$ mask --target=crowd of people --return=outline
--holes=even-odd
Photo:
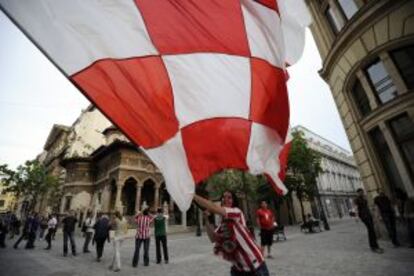
[[[58,226],[61,225],[63,237],[63,256],[67,257],[69,250],[69,244],[72,256],[77,256],[77,251],[75,230],[78,225],[81,225],[81,229],[84,239],[82,249],[84,254],[90,253],[90,245],[95,246],[96,250],[96,261],[100,262],[104,252],[105,243],[112,243],[113,247],[113,257],[109,269],[116,272],[121,270],[121,259],[120,250],[125,240],[134,238],[134,236],[128,235],[128,220],[117,211],[110,216],[99,212],[94,215],[91,211],[87,212],[86,217],[81,224],[79,223],[74,211],[70,211],[58,222],[57,214],[53,214],[46,216],[41,216],[37,213],[31,213],[26,217],[21,233],[20,230],[21,222],[15,215],[9,212],[0,218],[0,247],[5,248],[8,234],[10,240],[19,235],[13,246],[14,249],[18,249],[21,242],[26,241],[25,249],[34,249],[36,240],[46,242],[45,250],[51,250],[52,246]],[[166,226],[168,216],[163,214],[162,209],[158,209],[156,213],[151,213],[148,208],[137,214],[135,218],[135,222],[137,227],[135,236],[135,251],[133,255],[132,264],[135,268],[138,264],[141,246],[142,244],[144,249],[143,260],[144,266],[149,266],[149,260],[150,228],[154,223],[154,227],[156,246],[156,263],[161,264],[161,245],[165,263],[168,264],[168,252]]]

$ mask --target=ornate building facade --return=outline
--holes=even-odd
[[[414,197],[414,37],[414,1],[403,0],[306,0],[313,19],[311,29],[324,64],[319,73],[330,87],[351,145],[369,200],[381,189],[393,198],[398,190],[406,192],[410,197]]]
[[[62,195],[58,209],[59,213],[64,213],[70,210],[75,210],[78,216],[82,220],[88,210],[98,211],[109,213],[119,210],[126,216],[131,218],[144,207],[157,208],[163,208],[171,214],[170,223],[175,224],[180,223],[187,225],[186,216],[180,213],[166,190],[163,177],[159,170],[139,148],[134,145],[95,108],[91,105],[81,114],[71,127],[56,125],[52,128],[44,147],[44,152],[37,157],[48,169],[51,174],[58,176],[61,182]],[[45,212],[51,212],[52,206],[47,206],[48,200],[43,200],[37,210]],[[189,212],[191,217],[191,208]]]

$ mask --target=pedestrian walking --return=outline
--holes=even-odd
[[[368,206],[368,203],[366,199],[364,193],[364,189],[360,188],[356,190],[358,195],[355,199],[354,202],[356,206],[358,211],[358,215],[361,220],[365,225],[368,231],[369,243],[371,250],[376,253],[382,253],[385,251],[381,248],[380,248],[378,244],[373,221],[371,213]]]
[[[112,240],[113,245],[114,249],[114,253],[111,266],[110,265],[109,269],[114,271],[115,272],[119,272],[121,269],[121,262],[120,249],[122,246],[123,242],[127,236],[128,230],[128,224],[126,220],[121,214],[119,211],[116,211],[113,218],[111,225],[111,230],[114,234]]]
[[[103,213],[98,213],[97,220],[94,226],[94,231],[95,231],[93,239],[93,243],[97,243],[96,244],[97,261],[100,262],[103,254],[104,249],[105,241],[110,242],[110,238],[109,234],[110,228],[110,224],[109,220],[107,216],[102,214]]]
[[[14,213],[13,215],[12,213],[10,224],[10,234],[9,239],[13,239],[15,235],[19,235],[20,234],[20,230],[21,222]]]
[[[28,238],[25,248],[26,249],[34,249],[35,247],[34,243],[35,243],[36,238],[36,234],[39,228],[40,224],[40,219],[38,214],[37,213],[33,213],[35,214],[29,218],[29,225],[28,234],[27,238]]]
[[[32,216],[30,213],[26,218],[25,222],[23,227],[21,236],[18,238],[13,247],[15,248],[13,249],[18,249],[18,246],[22,240],[27,239],[28,239],[29,230],[32,218]]]
[[[260,207],[256,212],[256,217],[257,225],[258,225],[260,229],[260,233],[262,252],[264,256],[265,254],[265,249],[267,246],[267,258],[273,258],[271,254],[271,248],[273,243],[274,225],[275,221],[274,217],[273,212],[269,209],[266,201],[261,201],[260,206]]]
[[[167,239],[166,228],[166,222],[168,218],[166,215],[164,215],[161,208],[158,208],[156,217],[154,219],[154,232],[156,244],[156,263],[159,264],[161,263],[161,243],[162,245],[162,249],[165,263],[168,264],[169,260],[168,251]]]
[[[89,243],[91,242],[94,232],[95,219],[92,215],[92,212],[88,210],[87,215],[82,227],[82,231],[84,235],[85,239],[83,247],[83,253],[90,253],[89,248]]]
[[[143,259],[144,261],[144,266],[149,266],[149,257],[150,235],[150,226],[154,218],[149,214],[149,210],[147,207],[143,212],[137,215],[136,218],[137,229],[135,243],[135,249],[132,264],[135,268],[138,264],[141,245],[143,245],[144,249]]]
[[[76,256],[76,245],[74,233],[77,220],[75,217],[74,212],[73,210],[70,210],[68,215],[62,220],[63,228],[63,254],[66,258],[68,251],[68,240],[70,241],[72,253],[73,256]]]
[[[265,262],[264,257],[259,247],[255,242],[251,234],[247,228],[245,219],[243,213],[237,206],[237,199],[233,193],[229,191],[224,191],[222,198],[222,205],[220,206],[198,195],[194,195],[194,199],[196,203],[207,210],[207,214],[211,213],[219,215],[223,218],[216,231],[208,219],[206,225],[207,233],[211,241],[215,243],[214,253],[223,257],[226,260],[232,263],[230,274],[232,276],[250,275],[265,276],[269,276],[269,272]]]
[[[46,235],[45,239],[48,244],[48,246],[44,249],[49,250],[50,250],[52,245],[52,237],[53,235],[56,231],[57,224],[57,220],[55,215],[50,215],[48,221],[47,226],[48,224],[48,231]]]
[[[390,200],[385,194],[382,190],[377,197],[374,198],[374,202],[377,207],[384,224],[386,228],[390,238],[392,242],[395,247],[399,247],[401,245],[400,244],[397,237],[396,226],[396,221],[395,212]]]

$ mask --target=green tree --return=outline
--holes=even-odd
[[[303,199],[313,200],[317,186],[316,178],[322,170],[320,163],[321,159],[320,155],[309,147],[304,137],[303,132],[297,131],[292,133],[293,138],[291,144],[288,161],[288,173],[284,183],[290,191],[294,191],[300,203],[302,218],[304,221],[304,214]]]
[[[58,179],[54,176],[49,174],[45,166],[36,160],[31,161],[26,161],[24,165],[20,165],[16,170],[9,169],[7,165],[0,165],[0,175],[2,175],[3,181],[6,187],[6,191],[10,192],[14,192],[17,196],[21,196],[27,199],[30,203],[29,210],[32,210],[35,206],[39,198],[51,191],[58,189],[59,185]]]

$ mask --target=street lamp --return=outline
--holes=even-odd
[[[202,235],[200,218],[200,210],[197,205],[195,205],[196,215],[197,224],[196,229],[196,236],[199,237]]]
[[[316,197],[318,202],[319,208],[320,218],[323,223],[325,231],[326,230],[330,230],[330,227],[327,220],[324,209],[322,203],[321,198],[317,184],[315,185],[316,189]]]

